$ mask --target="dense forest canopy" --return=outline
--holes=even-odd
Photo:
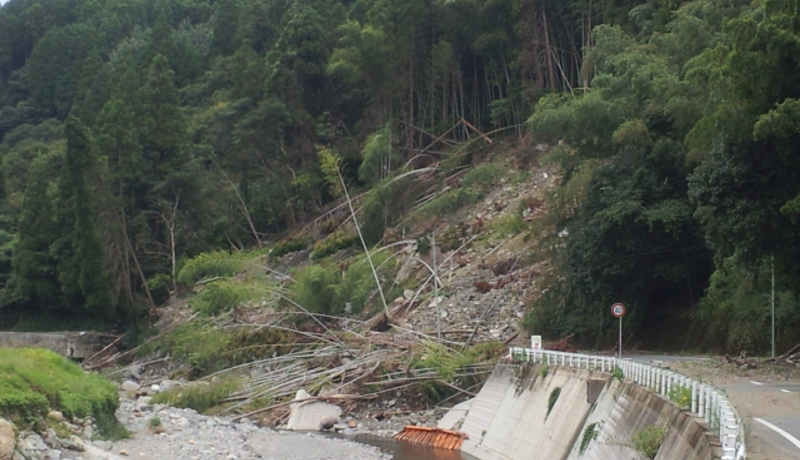
[[[438,159],[417,153],[455,125],[452,135],[467,137],[469,126],[558,145],[544,160],[559,165],[564,181],[549,199],[549,215],[534,231],[541,242],[536,251],[553,264],[544,295],[533,304],[526,325],[551,335],[575,333],[587,344],[606,343],[612,325],[607,306],[617,301],[626,303],[639,330],[693,307],[692,332],[704,338],[700,345],[762,350],[768,342],[769,281],[774,266],[781,338],[788,341],[800,326],[800,227],[800,82],[800,0],[62,0],[9,0],[0,11],[0,309],[30,312],[67,312],[111,321],[132,319],[175,290],[177,268],[186,257],[221,249],[259,247],[272,237],[308,219],[342,196],[337,168],[350,188],[382,187],[391,176]],[[379,241],[394,208],[384,203],[382,218],[365,224],[369,244]]]

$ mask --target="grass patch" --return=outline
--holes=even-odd
[[[18,423],[27,424],[44,418],[49,410],[58,410],[68,418],[93,416],[102,436],[110,438],[126,437],[128,433],[116,419],[114,413],[119,404],[116,386],[96,375],[86,373],[76,364],[47,349],[0,349],[0,416]]]
[[[506,213],[494,220],[491,225],[491,229],[494,234],[500,237],[505,237],[519,234],[528,231],[528,226],[521,215],[517,213]]]
[[[590,444],[598,435],[597,427],[597,423],[592,423],[585,428],[581,441],[579,450],[579,454],[582,455],[586,450]]]
[[[199,382],[189,385],[172,388],[169,390],[156,394],[150,402],[154,403],[167,404],[176,407],[193,409],[200,413],[205,413],[221,404],[221,401],[229,396],[239,389],[239,381],[235,380],[222,380],[209,384]]]
[[[549,396],[548,401],[548,407],[546,417],[547,418],[551,412],[560,396],[561,391],[561,387],[557,387],[552,390]]]

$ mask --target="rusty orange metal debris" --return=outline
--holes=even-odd
[[[395,440],[434,447],[447,450],[459,450],[463,442],[467,437],[465,433],[437,428],[417,426],[405,426],[403,430],[394,436]]]

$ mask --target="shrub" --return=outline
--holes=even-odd
[[[637,431],[632,440],[632,448],[644,457],[651,460],[655,458],[659,451],[667,432],[666,427],[653,425]]]
[[[207,284],[204,290],[191,300],[192,306],[197,310],[209,315],[217,315],[256,297],[258,293],[255,289],[247,285],[228,279],[222,279]]]
[[[276,259],[284,255],[289,253],[303,250],[309,245],[309,238],[307,234],[303,233],[300,233],[281,240],[275,244],[269,253],[269,257],[272,259]]]
[[[171,287],[171,281],[169,276],[165,274],[157,274],[147,280],[148,287],[155,304],[162,304],[168,300],[169,298]]]
[[[669,399],[678,405],[682,410],[686,410],[690,408],[692,400],[692,392],[691,388],[686,387],[678,385],[672,387],[668,393]]]
[[[197,382],[190,385],[175,387],[163,392],[157,394],[150,400],[154,403],[168,404],[180,408],[190,408],[202,413],[206,412],[215,407],[220,405],[223,400],[235,392],[239,387],[239,382],[235,380],[222,380],[209,384],[205,384],[205,382]]]
[[[458,188],[450,190],[426,203],[414,211],[410,217],[411,221],[417,221],[432,217],[447,215],[459,210],[466,205],[477,202],[480,198],[480,194],[477,190],[469,188]]]
[[[115,418],[114,413],[118,405],[118,393],[115,385],[94,374],[87,374],[76,364],[50,351],[39,349],[0,349],[0,403],[0,416],[19,422],[28,423],[43,417],[51,410],[58,410],[68,417],[82,417],[92,416],[95,420],[101,435],[114,438],[125,436],[127,433]]]
[[[350,305],[349,313],[355,314],[360,313],[374,296],[377,289],[371,267],[365,257],[351,262],[343,276],[338,265],[312,265],[299,271],[295,276],[296,282],[291,287],[293,300],[302,307],[312,312],[339,315],[346,311],[346,306]],[[372,256],[373,265],[382,272],[393,269],[394,265],[388,261],[389,256],[384,251]]]
[[[460,352],[451,349],[441,344],[433,342],[424,342],[421,349],[421,355],[412,360],[411,367],[417,369],[431,369],[435,371],[440,380],[465,387],[471,386],[479,383],[479,377],[471,375],[467,372],[461,372],[469,369],[471,365],[491,358],[501,347],[500,342],[489,342],[472,347]],[[432,380],[422,383],[422,391],[430,403],[435,404],[448,397],[452,396],[455,392],[453,388],[438,381]]]
[[[243,266],[243,261],[240,254],[231,254],[220,251],[217,252],[203,253],[192,259],[187,260],[177,275],[177,281],[182,284],[187,285],[191,285],[205,278],[216,277],[230,277],[241,271]]]
[[[624,373],[622,369],[618,367],[615,367],[612,372],[612,377],[617,379],[621,381],[625,378]]]
[[[475,167],[464,176],[461,183],[462,188],[469,189],[473,189],[481,193],[486,193],[492,187],[497,184],[502,177],[506,174],[508,168],[496,163],[487,163]]]
[[[329,235],[323,240],[316,242],[313,247],[310,257],[313,260],[318,260],[335,253],[340,250],[348,248],[355,245],[358,241],[358,236],[347,229],[341,229]]]

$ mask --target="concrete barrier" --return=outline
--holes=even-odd
[[[717,448],[713,446],[704,426],[699,419],[681,410],[668,400],[640,386],[614,378],[611,374],[596,370],[552,366],[541,364],[499,365],[472,403],[461,428],[468,436],[461,450],[483,460],[597,460],[641,458],[633,440],[649,430],[661,430],[660,448],[654,460],[712,460],[718,458]]]
[[[542,453],[562,441],[540,445],[540,441],[517,439],[513,425],[524,425],[529,432],[538,433],[537,439],[553,437],[556,432],[560,439],[570,438],[570,447],[575,449],[591,425],[595,436],[607,447],[585,448],[580,458],[623,458],[624,453],[607,451],[621,448],[621,442],[610,442],[616,438],[628,440],[635,431],[654,424],[669,427],[662,445],[666,456],[659,455],[656,459],[705,458],[710,442],[706,437],[708,427],[718,436],[722,460],[743,460],[745,456],[744,430],[741,419],[732,405],[718,389],[675,372],[648,365],[611,357],[513,347],[508,354],[513,360],[549,366],[562,366],[553,372],[527,371],[530,375],[515,375],[512,367],[501,366],[485,385],[464,421],[464,429],[470,436],[470,443],[465,443],[465,450],[483,459],[562,458],[579,458],[563,450],[565,446],[555,446],[562,455],[553,452],[547,457],[532,457],[509,451],[503,445],[511,441]],[[672,390],[692,394],[686,411],[681,411],[665,398]],[[559,387],[560,394],[550,415],[542,419],[543,398]],[[565,396],[571,415],[565,419],[556,410]],[[608,372],[624,376],[624,382],[612,379]],[[510,380],[515,382],[512,394]],[[595,451],[604,454],[593,457]]]

